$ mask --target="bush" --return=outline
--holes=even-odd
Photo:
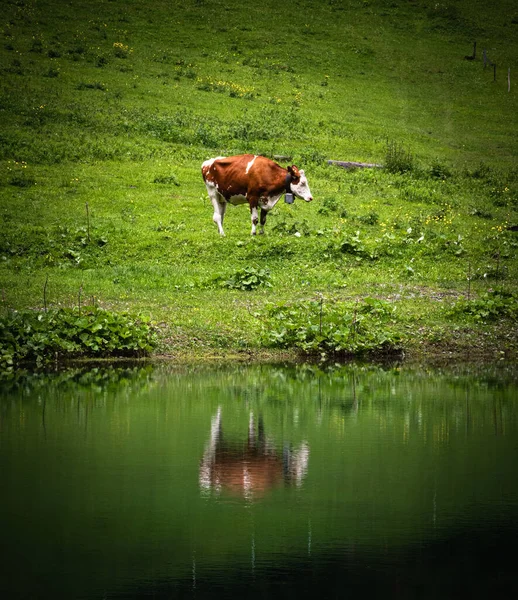
[[[44,73],[44,77],[53,78],[54,78],[58,77],[60,72],[59,68],[54,68],[50,67],[46,73]]]
[[[9,180],[9,184],[16,187],[24,188],[33,186],[37,183],[34,178],[30,176],[16,175]]]
[[[77,85],[76,89],[79,90],[95,90],[106,91],[106,87],[104,83],[98,82],[92,82],[94,83],[86,82],[81,82]]]
[[[430,169],[430,176],[435,179],[445,180],[451,177],[452,173],[450,169],[445,165],[436,160],[432,165]]]
[[[279,348],[295,348],[308,354],[333,355],[349,355],[384,354],[399,351],[401,347],[401,337],[389,327],[390,322],[394,320],[395,307],[389,303],[371,298],[367,298],[355,304],[320,300],[305,301],[294,305],[283,304],[270,307],[266,313],[261,336],[263,343],[267,346]]]
[[[128,58],[132,51],[128,46],[120,42],[115,42],[113,45],[113,51],[114,55],[118,58],[124,59]]]
[[[332,212],[337,212],[338,208],[338,203],[335,197],[324,197],[321,201],[317,210],[318,214],[327,215]]]
[[[357,231],[355,235],[348,236],[339,242],[339,249],[342,254],[348,254],[354,256],[358,261],[364,258],[374,260],[375,256],[368,249],[360,238],[360,231]]]
[[[261,269],[250,266],[236,272],[229,278],[221,282],[221,286],[231,289],[236,289],[246,291],[250,291],[261,286],[271,287],[270,278],[270,274],[268,269]]]
[[[297,220],[290,216],[289,216],[274,225],[271,230],[272,232],[282,236],[290,235],[305,236],[310,236],[310,227],[307,219]]]
[[[414,158],[409,150],[405,150],[403,146],[395,142],[391,142],[387,146],[385,161],[385,167],[389,173],[402,173],[411,172],[414,168]]]
[[[379,221],[379,216],[378,214],[374,212],[370,212],[370,213],[363,215],[359,215],[355,218],[359,223],[367,225],[377,225]]]
[[[18,312],[12,312],[0,319],[0,370],[12,367],[21,362],[30,362],[41,364],[58,359],[80,357],[145,356],[158,344],[156,331],[147,318],[105,310],[97,307],[84,307],[83,309],[75,308],[52,309],[47,312],[29,310]]]
[[[501,290],[491,290],[476,299],[470,300],[461,300],[456,303],[453,309],[453,314],[464,314],[479,322],[487,322],[499,320],[503,318],[507,318],[513,320],[518,320],[518,298],[515,294]]]

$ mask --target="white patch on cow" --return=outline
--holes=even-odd
[[[305,174],[303,170],[300,170],[300,181],[296,184],[291,183],[290,187],[293,193],[298,197],[308,202],[313,200]]]
[[[212,166],[215,161],[220,160],[226,158],[222,156],[220,156],[218,157],[212,158],[205,161],[202,165],[202,170],[207,170]]]
[[[259,204],[261,208],[267,211],[269,211],[274,208],[274,207],[282,196],[282,194],[279,194],[274,196],[263,198],[260,199]]]
[[[257,155],[254,155],[254,157],[247,165],[245,172],[245,174],[248,174],[255,161],[257,157]]]

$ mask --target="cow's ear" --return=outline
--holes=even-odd
[[[300,178],[300,173],[298,168],[294,165],[293,165],[289,167],[288,168],[288,169],[292,177],[292,181],[295,183],[297,183]]]

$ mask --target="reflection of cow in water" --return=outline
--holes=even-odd
[[[309,445],[303,441],[295,451],[285,445],[281,457],[265,436],[262,416],[258,420],[257,433],[252,412],[250,417],[247,443],[242,444],[230,443],[224,439],[221,421],[221,406],[212,420],[210,438],[201,461],[199,477],[201,490],[207,493],[213,491],[217,494],[226,491],[234,495],[243,496],[248,499],[262,495],[270,489],[284,483],[290,485],[300,486],[306,474],[309,457]]]

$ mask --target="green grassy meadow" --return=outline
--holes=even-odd
[[[518,162],[518,10],[513,0],[500,0],[489,6],[480,0],[412,1],[305,0],[283,3],[230,0],[108,1],[6,0],[0,22],[0,285],[2,311],[87,304],[149,315],[160,329],[159,353],[175,355],[253,354],[272,346],[263,335],[271,326],[268,306],[296,307],[309,301],[326,306],[375,298],[393,306],[387,327],[398,333],[407,351],[488,353],[494,356],[516,355],[518,303]],[[249,209],[229,206],[225,220],[226,238],[219,237],[199,167],[206,158],[241,153],[287,156],[306,172],[315,201],[288,205],[281,200],[269,216],[264,236],[251,237]],[[326,163],[328,159],[377,163],[386,168],[346,170]],[[483,64],[483,49],[497,69]],[[476,59],[465,60],[477,41]]]

